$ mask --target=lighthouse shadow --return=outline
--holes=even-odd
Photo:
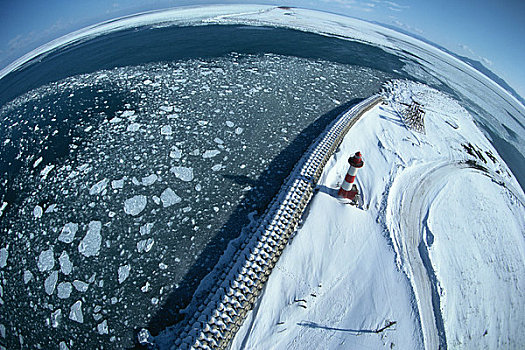
[[[331,188],[323,185],[318,185],[315,190],[316,194],[318,192],[320,192],[324,193],[336,199],[338,199],[338,189]]]

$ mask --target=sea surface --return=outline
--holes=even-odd
[[[523,124],[523,115],[495,92],[461,90],[446,81],[455,77],[438,77],[422,71],[417,59],[410,59],[406,53],[391,53],[370,45],[293,30],[259,27],[210,25],[194,27],[146,27],[123,30],[49,52],[0,80],[0,271],[0,333],[0,344],[8,348],[133,348],[137,331],[146,326],[153,334],[178,321],[201,279],[211,270],[231,239],[237,237],[242,227],[262,213],[304,151],[337,115],[379,90],[385,81],[402,78],[420,81],[456,96],[473,114],[481,127],[485,130],[524,187],[524,156],[509,142],[513,129],[502,135],[486,116],[501,113]],[[495,97],[488,108],[477,101],[488,94]]]

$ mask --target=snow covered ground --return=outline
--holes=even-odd
[[[487,348],[524,348],[525,340],[519,335],[525,324],[522,312],[525,308],[525,197],[517,182],[490,143],[476,126],[468,112],[448,96],[420,84],[397,81],[386,88],[387,105],[377,106],[365,115],[350,131],[339,149],[328,163],[319,182],[319,192],[315,195],[305,216],[304,224],[277,263],[258,302],[234,339],[232,349],[331,349],[348,348],[371,349],[436,349],[441,345],[456,349]],[[365,165],[356,176],[363,198],[362,209],[346,205],[335,197],[348,166],[347,158],[359,149],[365,156]],[[426,134],[417,134],[407,129],[397,111],[413,98],[424,105]],[[375,332],[394,321],[394,325],[381,332]]]

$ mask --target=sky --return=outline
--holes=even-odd
[[[303,7],[341,14],[370,21],[374,21],[395,26],[428,39],[456,53],[479,61],[502,78],[523,97],[525,97],[525,44],[525,0],[519,0],[391,0],[293,0],[289,1],[255,0],[250,3]],[[225,3],[248,3],[244,1],[228,0],[91,0],[72,1],[68,0],[0,0],[0,70],[18,58],[38,47],[63,35],[90,25],[118,17],[146,11],[180,6]]]

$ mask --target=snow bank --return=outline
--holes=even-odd
[[[504,163],[490,143],[477,128],[467,111],[449,97],[423,85],[396,81],[386,88],[389,105],[374,107],[349,131],[340,148],[328,162],[319,181],[318,192],[311,202],[302,227],[285,250],[269,278],[262,295],[235,337],[232,348],[310,349],[369,348],[435,349],[445,344],[450,348],[523,348],[525,344],[519,334],[525,323],[521,313],[525,305],[525,241],[523,235],[525,220],[524,194]],[[358,172],[357,181],[363,200],[362,208],[355,208],[338,201],[336,193],[348,168],[347,158],[357,151],[364,153],[365,166]],[[406,129],[398,113],[412,97],[424,105],[426,136]],[[394,326],[379,334],[373,332],[391,321],[397,321]]]

